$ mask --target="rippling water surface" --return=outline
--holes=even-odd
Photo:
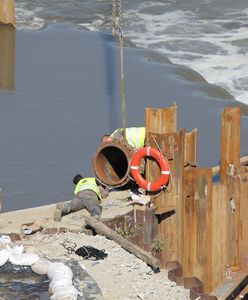
[[[219,85],[225,88],[241,102],[248,103],[248,20],[248,0],[187,0],[141,1],[125,0],[123,4],[123,33],[138,46],[153,49],[165,54],[175,63],[186,65],[197,71],[211,83]],[[16,0],[17,27],[29,30],[38,30],[52,23],[67,22],[86,27],[91,30],[111,30],[112,22],[112,1],[90,1],[70,0],[64,1],[56,0],[50,1],[42,0]]]
[[[5,58],[0,57],[0,75],[6,61],[12,61],[12,67],[2,74],[10,75],[13,80],[8,82],[14,89],[0,89],[0,135],[1,139],[0,162],[0,186],[3,191],[3,212],[24,208],[48,204],[73,198],[73,188],[72,179],[75,174],[81,173],[85,176],[92,176],[92,157],[99,144],[101,135],[112,132],[116,127],[122,126],[120,72],[120,55],[119,46],[111,37],[112,17],[112,1],[46,0],[16,0],[17,30],[8,35],[5,28],[0,29],[0,38],[8,42],[0,52],[5,54]],[[214,166],[219,163],[221,114],[225,106],[238,104],[231,100],[234,94],[238,100],[245,102],[247,90],[247,1],[210,0],[168,1],[137,1],[125,0],[123,4],[123,33],[140,48],[128,47],[124,49],[127,126],[144,126],[145,107],[168,107],[175,101],[178,105],[178,129],[185,128],[187,132],[199,128],[199,164],[204,167]],[[247,155],[248,151],[246,140],[247,132],[243,131],[241,146],[241,155]],[[218,86],[208,84],[203,80],[202,75],[210,82],[226,88],[228,92]],[[191,67],[195,72],[185,66]]]

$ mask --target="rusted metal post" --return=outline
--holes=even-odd
[[[212,220],[212,249],[215,249],[212,252],[212,287],[215,288],[221,284],[224,281],[227,262],[227,247],[229,246],[228,242],[228,225],[229,203],[223,200],[225,196],[225,186],[220,184],[212,184],[212,212],[211,216]]]
[[[177,106],[175,105],[164,109],[146,109],[146,117],[147,145],[159,149],[168,160],[170,164],[171,180],[167,191],[163,191],[153,194],[153,203],[156,207],[155,212],[159,220],[158,229],[158,237],[165,245],[165,251],[161,255],[161,260],[164,262],[170,260],[176,260],[181,261],[182,253],[181,237],[183,228],[181,215],[182,209],[181,210],[182,185],[182,177],[184,166],[184,152],[185,130],[181,130],[180,133],[177,133]],[[147,164],[147,176],[150,182],[159,179],[161,171],[157,164],[150,159]]]
[[[16,23],[15,12],[15,0],[0,0],[0,24],[9,25],[11,25],[15,27]]]
[[[222,125],[221,148],[221,160],[220,169],[221,183],[225,192],[223,200],[228,202],[229,207],[227,219],[227,242],[226,246],[227,252],[227,264],[234,267],[240,259],[239,246],[240,215],[240,200],[237,176],[240,165],[240,107],[226,107],[222,116]]]
[[[220,169],[221,179],[221,183],[226,184],[229,178],[234,175],[235,170],[240,164],[240,107],[228,107],[224,109],[222,117],[222,125],[221,148],[221,162]]]
[[[0,0],[0,88],[11,90],[14,89],[15,65],[15,32],[14,28],[16,23],[15,14],[15,0]],[[9,26],[3,26],[5,25],[11,25]]]
[[[239,218],[240,216],[239,225],[239,247],[240,261],[241,267],[248,269],[248,203],[247,199],[248,191],[248,168],[246,167],[241,167],[245,169],[237,178],[239,186],[238,192],[239,192],[240,201],[239,205]]]
[[[183,185],[181,183],[183,177],[184,159],[184,145],[185,131],[183,128],[179,133],[163,134],[152,134],[153,138],[149,141],[149,146],[156,148],[159,147],[165,157],[169,160],[170,166],[170,182],[166,190],[157,192],[152,194],[153,203],[156,207],[155,212],[159,220],[158,229],[158,235],[160,240],[164,241],[165,245],[165,251],[161,257],[164,262],[170,260],[176,260],[181,261],[182,253],[181,237],[183,236],[183,227],[181,215],[182,213],[182,200],[181,202]],[[149,181],[156,181],[160,175],[161,171],[157,164],[151,160],[148,162],[146,171]]]
[[[161,134],[176,132],[177,132],[177,104],[176,106],[175,104],[168,108],[159,109],[149,108],[146,109],[146,127],[148,132],[156,133]]]
[[[189,133],[185,133],[185,128],[177,132],[177,105],[164,109],[146,109],[146,114],[147,142],[150,147],[159,147],[165,157],[169,160],[171,177],[167,192],[166,190],[158,194],[153,195],[153,202],[156,207],[155,212],[159,219],[158,231],[159,233],[159,238],[165,241],[166,250],[161,257],[164,261],[175,260],[182,264],[184,255],[183,251],[184,235],[183,213],[184,209],[183,204],[183,192],[184,188],[183,181],[183,177],[185,166],[189,169],[197,165],[198,139],[198,130],[196,129]],[[153,161],[149,161],[147,165],[147,175],[150,181],[157,180],[160,175],[160,169]]]
[[[183,276],[195,276],[203,282],[205,292],[210,292],[212,288],[212,217],[211,219],[212,211],[212,169],[193,168],[184,172],[184,191],[183,204],[184,234],[182,239],[184,239],[183,246],[183,261],[182,265],[183,269]]]
[[[8,26],[0,25],[0,88],[9,90],[13,90],[15,85],[15,30],[12,26]]]
[[[185,135],[185,166],[192,166],[196,167],[198,162],[198,129],[195,129]]]

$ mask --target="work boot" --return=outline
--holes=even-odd
[[[92,217],[99,221],[101,217],[101,208],[96,207],[92,209],[91,209],[90,213],[91,217]]]
[[[69,204],[67,203],[65,204],[61,203],[60,205],[60,203],[56,205],[56,209],[55,209],[53,217],[54,221],[59,222],[61,221],[62,216],[70,213],[71,209]]]
[[[97,214],[93,215],[92,217],[98,221],[100,221],[101,217],[101,215]]]

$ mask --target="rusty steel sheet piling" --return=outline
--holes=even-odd
[[[15,30],[16,29],[11,26],[0,25],[0,89],[11,90],[15,89]]]
[[[13,0],[0,0],[0,24],[9,25],[11,25],[15,27],[16,23],[15,10],[15,1]]]
[[[247,199],[248,187],[248,174],[247,157],[240,158],[240,107],[226,107],[223,113],[222,120],[220,166],[209,168],[198,168],[198,129],[186,134],[185,129],[177,130],[177,107],[174,105],[168,108],[160,109],[146,108],[146,135],[147,145],[159,149],[169,161],[170,167],[170,183],[166,190],[151,194],[152,200],[158,220],[158,237],[165,245],[165,249],[161,254],[162,264],[177,261],[182,269],[180,276],[182,282],[187,278],[197,278],[202,284],[202,290],[191,292],[191,300],[199,296],[203,299],[227,299],[229,294],[225,290],[226,271],[229,267],[233,275],[232,289],[235,290],[240,284],[241,275],[248,273],[248,203]],[[151,182],[158,179],[160,172],[160,168],[154,161],[148,160],[146,166],[146,175]],[[215,183],[212,176],[220,171],[220,182]],[[221,297],[216,297],[220,285]]]

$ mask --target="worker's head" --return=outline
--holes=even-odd
[[[101,145],[104,145],[105,144],[113,141],[113,137],[112,139],[111,135],[106,135],[108,134],[104,135],[101,137]]]
[[[83,177],[81,174],[78,174],[74,176],[73,181],[73,182],[76,186],[80,180],[84,178]]]

